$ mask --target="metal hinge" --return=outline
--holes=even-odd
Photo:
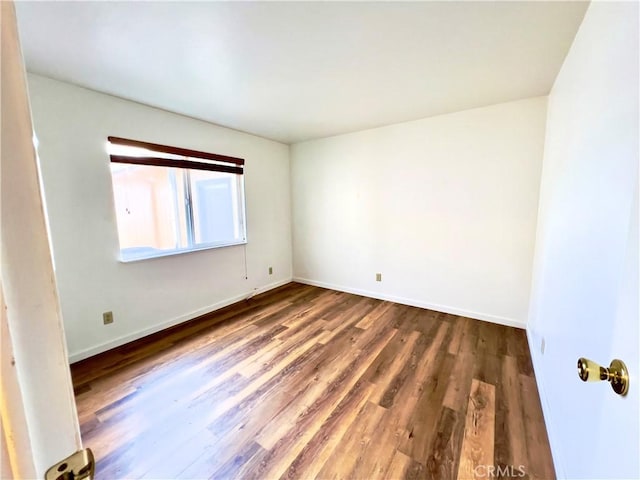
[[[58,463],[49,468],[45,475],[45,480],[80,480],[84,479],[93,480],[95,471],[95,461],[91,449],[88,448],[80,450]]]

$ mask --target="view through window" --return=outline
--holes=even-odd
[[[120,246],[121,260],[127,261],[211,248],[246,243],[243,182],[243,168],[229,161],[205,159],[158,151],[161,147],[182,153],[181,149],[140,142],[126,141],[157,148],[153,150],[139,146],[119,144],[110,137],[111,171]],[[185,153],[204,153],[184,150]]]

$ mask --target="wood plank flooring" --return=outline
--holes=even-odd
[[[548,442],[524,331],[465,318],[309,286],[293,283],[201,318],[72,365],[72,372],[83,440],[97,457],[97,479],[223,478],[288,479],[331,478],[375,479],[390,478],[460,479],[495,478],[555,479]]]

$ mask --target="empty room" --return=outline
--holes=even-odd
[[[2,479],[85,479],[640,479],[639,184],[639,3],[635,1],[249,2],[2,2],[1,126]]]

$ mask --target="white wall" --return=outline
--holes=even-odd
[[[639,478],[640,370],[638,335],[638,114],[638,2],[592,2],[549,97],[545,154],[544,158],[529,332],[530,345],[557,472],[560,478]],[[606,365],[615,357],[627,362],[632,377],[628,397],[617,396],[606,384],[584,384],[577,378],[576,361],[581,355]],[[543,338],[546,345],[543,355],[541,348]]]
[[[291,280],[290,178],[289,147],[279,143],[38,76],[29,75],[29,87],[52,238],[55,264],[70,357],[75,361],[238,300],[256,288],[263,290]],[[117,261],[119,249],[106,141],[109,135],[196,149],[245,158],[245,180],[248,240],[246,251],[249,279],[244,279],[244,246],[238,246],[197,252],[126,264]],[[102,325],[102,312],[113,310],[115,322],[107,326]],[[268,266],[273,266],[273,275],[268,275]]]
[[[539,97],[292,145],[292,184],[294,263],[294,278],[304,282],[511,325],[525,326],[528,311],[540,174],[543,151],[546,98]],[[382,283],[375,282],[375,272],[382,272]]]

